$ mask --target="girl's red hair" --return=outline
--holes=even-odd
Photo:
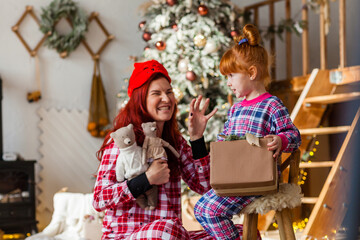
[[[269,65],[270,67],[271,60],[266,49],[260,45],[261,40],[260,35],[258,30],[253,24],[248,24],[243,27],[243,32],[241,36],[235,37],[234,41],[235,43],[230,49],[225,52],[220,62],[220,70],[221,74],[226,75],[233,73],[237,73],[241,72],[250,74],[249,69],[252,66],[256,66],[258,74],[260,80],[264,81],[266,87],[270,82]],[[247,41],[239,45],[239,40],[246,39]]]
[[[116,117],[115,117],[111,131],[106,135],[102,145],[99,150],[96,154],[99,161],[101,161],[105,148],[113,141],[110,137],[110,133],[115,131],[120,128],[126,126],[131,123],[133,124],[136,137],[136,141],[138,146],[142,146],[145,137],[142,129],[141,124],[145,122],[150,122],[154,121],[148,113],[146,107],[146,100],[149,87],[152,81],[161,77],[164,77],[163,74],[154,74],[151,78],[140,87],[135,89],[134,90],[128,102],[125,107],[121,109]],[[175,104],[173,115],[169,121],[165,122],[162,135],[162,139],[166,141],[176,149],[179,150],[178,142],[181,136],[176,119],[177,105]],[[168,157],[168,161],[169,167],[172,171],[177,169],[177,161],[171,152],[165,147]]]

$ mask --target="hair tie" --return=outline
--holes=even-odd
[[[247,38],[244,38],[240,40],[238,44],[239,45],[240,45],[249,41],[248,40]]]

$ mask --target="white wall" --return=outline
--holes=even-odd
[[[89,106],[91,84],[93,71],[93,61],[83,45],[79,46],[68,58],[62,59],[55,51],[43,46],[38,52],[42,85],[42,99],[35,103],[28,103],[26,99],[27,92],[36,90],[35,71],[35,59],[31,57],[15,34],[11,29],[21,17],[27,4],[33,6],[36,15],[40,18],[41,8],[46,6],[52,1],[28,0],[0,0],[0,74],[3,80],[3,99],[2,103],[3,125],[3,150],[7,152],[14,152],[18,153],[27,160],[34,159],[40,163],[45,160],[39,150],[41,145],[40,138],[41,132],[39,127],[40,119],[38,112],[40,108],[52,109],[51,108],[83,111],[87,111]],[[106,93],[107,101],[111,116],[115,116],[116,102],[116,94],[120,89],[124,78],[130,76],[133,63],[128,60],[129,55],[137,55],[141,54],[144,44],[138,29],[138,24],[141,20],[137,8],[144,1],[138,0],[127,1],[119,0],[108,0],[104,1],[88,0],[81,0],[78,5],[89,14],[93,11],[99,12],[99,17],[107,30],[116,37],[106,48],[103,52],[100,59],[101,72]],[[33,49],[42,36],[42,35],[32,18],[28,16],[24,19],[19,31]],[[92,22],[86,35],[87,40],[94,50],[98,49],[104,38],[96,24]],[[50,211],[42,211],[37,213],[37,218],[40,222],[40,228],[45,227],[51,216]],[[40,181],[53,182],[55,179],[40,179],[41,168],[38,163],[36,172],[38,187]],[[66,31],[69,27],[66,22],[58,23],[59,31]],[[100,146],[100,140],[98,146],[91,154],[95,160],[95,152]],[[88,171],[91,173],[96,173],[96,162],[94,169]],[[74,191],[71,185],[66,185],[70,191]],[[92,185],[83,191],[91,191]],[[92,176],[84,176],[86,180]],[[57,146],[62,149],[67,146]],[[57,191],[60,189],[51,189],[51,191]],[[88,134],[89,142],[92,137]],[[81,130],[86,131],[86,126]],[[42,195],[40,190],[38,196]]]
[[[36,103],[28,103],[26,99],[27,92],[36,90],[35,71],[35,59],[30,56],[11,28],[18,20],[24,11],[27,4],[34,7],[35,14],[40,18],[41,8],[48,5],[51,1],[29,0],[0,0],[0,71],[3,81],[3,145],[4,151],[20,153],[25,159],[39,159],[39,154],[37,150],[39,146],[37,124],[39,119],[35,111],[41,107],[51,108],[87,110],[89,105],[91,83],[93,71],[93,61],[83,45],[81,45],[65,59],[60,58],[56,51],[43,47],[38,51],[42,85],[42,99]],[[123,78],[131,75],[132,63],[128,59],[129,55],[140,54],[144,45],[138,30],[138,24],[141,18],[137,11],[138,6],[143,2],[139,0],[126,1],[112,0],[100,1],[90,0],[79,1],[79,6],[88,13],[95,11],[101,13],[99,17],[107,29],[115,38],[102,53],[100,62],[103,81],[106,91],[107,100],[112,117],[115,113],[116,94],[120,89]],[[27,17],[21,26],[20,32],[33,48],[42,36],[32,18]],[[86,37],[95,51],[104,39],[95,23],[92,22]]]
[[[39,51],[40,68],[42,85],[42,99],[35,103],[28,103],[26,99],[27,92],[36,90],[35,73],[35,61],[28,53],[11,29],[24,11],[26,5],[32,5],[38,17],[41,12],[41,7],[49,5],[50,1],[38,0],[0,0],[0,73],[3,80],[3,99],[2,103],[3,123],[3,151],[20,153],[25,159],[32,159],[39,160],[41,156],[38,150],[40,146],[38,124],[40,120],[37,111],[40,107],[83,111],[88,109],[93,68],[93,63],[86,49],[81,45],[65,59],[61,59],[56,52],[45,47],[41,47]],[[100,18],[110,33],[115,35],[115,39],[110,43],[101,56],[101,72],[106,91],[107,100],[112,118],[115,114],[116,104],[116,95],[123,83],[123,79],[131,74],[132,62],[128,60],[129,55],[140,55],[145,45],[141,38],[141,34],[138,29],[138,24],[142,19],[137,9],[146,0],[79,0],[79,6],[88,13],[97,10],[100,14]],[[358,13],[360,9],[360,0],[347,0],[347,57],[348,65],[360,65],[360,48],[359,44],[360,36],[360,17]],[[329,68],[335,68],[339,64],[338,55],[338,40],[337,31],[338,21],[337,2],[331,4],[331,17],[333,21],[333,26],[328,38],[328,44]],[[310,11],[310,32],[311,36],[310,53],[310,69],[320,66],[319,56],[318,16]],[[28,17],[21,26],[20,32],[28,42],[33,47],[42,36],[33,20]],[[298,63],[293,69],[294,75],[301,75],[301,54],[300,39],[294,36],[293,61]],[[97,48],[104,39],[93,22],[86,36],[91,45]],[[233,1],[241,7],[256,2],[251,0],[241,1]],[[279,57],[284,59],[283,45],[278,40]],[[300,1],[293,1],[293,15],[297,14]],[[278,68],[278,78],[285,77],[285,68]],[[281,12],[284,7],[276,7],[278,19],[284,18]],[[262,16],[261,20],[262,25],[266,25],[266,19]],[[59,24],[61,28],[66,29],[66,25]]]

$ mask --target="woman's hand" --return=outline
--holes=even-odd
[[[210,100],[206,99],[205,103],[202,109],[200,109],[200,105],[202,98],[201,94],[197,99],[193,99],[190,104],[190,109],[188,121],[188,131],[190,136],[190,140],[193,141],[198,139],[202,137],[206,127],[206,125],[209,119],[216,113],[218,109],[216,108],[208,114],[206,116],[205,113],[209,105]]]
[[[168,164],[166,160],[154,160],[150,166],[145,173],[150,184],[151,185],[160,185],[164,184],[168,182],[170,177],[170,169],[168,168]]]
[[[276,160],[279,155],[281,150],[282,145],[282,141],[280,137],[276,135],[268,135],[263,138],[272,138],[272,140],[271,142],[267,144],[269,152],[270,151],[275,151],[273,156]]]

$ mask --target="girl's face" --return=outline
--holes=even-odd
[[[247,100],[250,94],[254,91],[253,81],[250,80],[250,75],[247,73],[231,73],[227,75],[227,86],[230,88],[237,98],[240,98],[245,97]]]
[[[170,120],[174,112],[175,102],[176,102],[174,94],[171,86],[167,79],[163,77],[154,80],[150,83],[146,99],[146,108],[151,117],[158,123],[164,122]]]

